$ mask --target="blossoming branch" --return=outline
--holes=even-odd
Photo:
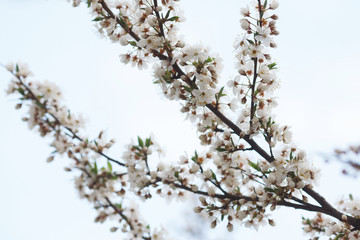
[[[276,225],[270,213],[282,206],[318,213],[313,219],[303,218],[305,232],[311,233],[314,239],[324,234],[333,239],[360,239],[359,201],[353,198],[342,200],[336,208],[314,189],[319,176],[319,171],[308,158],[305,152],[292,142],[290,127],[277,122],[271,110],[277,105],[273,92],[278,88],[277,63],[273,61],[270,52],[271,48],[277,47],[274,37],[280,34],[275,24],[278,18],[275,12],[279,5],[277,1],[258,0],[241,9],[242,18],[240,23],[243,33],[234,43],[238,76],[224,85],[221,81],[221,58],[200,45],[190,45],[178,36],[177,25],[184,20],[176,0],[145,0],[121,1],[87,0],[86,4],[99,31],[113,42],[123,46],[129,51],[120,55],[122,63],[135,65],[141,70],[152,64],[154,81],[167,99],[181,102],[180,111],[196,125],[200,141],[206,151],[181,156],[177,163],[160,160],[152,153],[162,151],[154,137],[139,138],[127,146],[121,160],[108,156],[106,152],[114,144],[115,140],[107,140],[102,132],[91,141],[83,132],[83,120],[62,104],[60,91],[54,84],[47,82],[42,83],[29,80],[30,72],[24,64],[8,64],[7,69],[14,75],[7,92],[11,94],[19,94],[20,98],[16,107],[21,108],[26,102],[29,110],[24,120],[28,122],[29,128],[38,130],[41,136],[52,137],[51,147],[55,150],[47,160],[52,161],[56,155],[65,155],[72,160],[66,170],[77,172],[75,184],[80,196],[93,204],[98,213],[95,221],[102,222],[111,218],[115,223],[111,231],[121,231],[127,234],[127,239],[169,239],[165,230],[150,227],[141,217],[134,203],[135,198],[146,200],[157,194],[165,198],[185,198],[189,193],[199,196],[199,203],[193,210],[208,219],[211,227],[216,227],[220,221],[226,221],[229,232],[240,225],[256,228],[263,224]],[[73,0],[73,6],[78,7],[82,1]]]

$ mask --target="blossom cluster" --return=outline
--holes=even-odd
[[[106,153],[115,140],[106,140],[102,131],[95,139],[91,140],[81,134],[82,118],[72,113],[61,102],[61,93],[55,85],[48,82],[43,83],[27,81],[31,73],[24,65],[10,64],[6,67],[14,76],[8,89],[8,94],[19,93],[21,98],[17,108],[21,108],[24,102],[29,102],[29,113],[24,119],[31,129],[37,128],[41,135],[54,137],[51,145],[55,150],[47,160],[52,161],[56,154],[65,155],[74,161],[65,170],[72,171],[79,170],[80,174],[75,178],[75,184],[80,196],[92,203],[98,212],[96,223],[111,218],[121,223],[110,230],[127,232],[129,239],[168,239],[163,231],[150,231],[134,206],[126,206],[132,197],[138,197],[144,200],[151,198],[154,193],[167,198],[184,198],[188,192],[199,195],[199,205],[193,210],[210,220],[212,227],[216,227],[220,221],[227,221],[227,230],[232,231],[235,223],[255,228],[263,224],[276,225],[269,212],[280,206],[292,207],[316,212],[322,207],[338,220],[325,221],[320,213],[312,220],[304,220],[306,232],[324,232],[329,236],[357,239],[358,232],[348,221],[356,222],[359,217],[358,201],[343,201],[340,208],[345,214],[340,219],[339,212],[320,197],[313,189],[320,172],[308,159],[305,152],[292,143],[290,127],[276,123],[272,110],[277,105],[273,91],[278,87],[277,64],[272,60],[269,49],[277,46],[273,37],[279,34],[276,25],[277,15],[273,13],[278,6],[277,0],[257,0],[249,7],[241,8],[240,26],[245,32],[235,43],[237,76],[222,87],[218,86],[222,60],[200,45],[189,45],[178,37],[176,24],[184,20],[176,0],[145,0],[123,1],[87,0],[87,4],[99,31],[112,41],[128,48],[129,52],[119,57],[124,64],[130,63],[142,70],[149,63],[153,63],[154,81],[161,89],[165,97],[181,103],[181,112],[185,113],[188,119],[196,124],[200,142],[204,147],[202,151],[197,151],[191,156],[183,155],[177,163],[153,160],[152,153],[162,151],[152,136],[127,145],[121,161],[110,157]],[[321,207],[308,202],[309,197],[313,198]],[[73,0],[73,6],[79,6],[81,1]],[[242,108],[236,108],[238,102]]]
[[[116,231],[119,227],[122,232],[128,233],[128,239],[142,239],[145,237],[151,239],[152,234],[157,237],[153,239],[165,239],[166,234],[161,230],[155,230],[151,234],[147,224],[140,218],[137,206],[125,196],[128,180],[125,179],[127,172],[119,168],[131,167],[106,155],[107,150],[115,143],[115,140],[106,140],[104,132],[102,130],[95,139],[91,140],[82,136],[81,131],[83,124],[82,118],[77,115],[72,113],[66,106],[62,104],[62,96],[60,91],[56,85],[47,81],[43,82],[32,81],[28,79],[32,74],[28,69],[26,65],[21,63],[15,64],[9,63],[5,68],[14,75],[7,89],[8,94],[20,94],[19,102],[16,106],[17,110],[23,107],[28,107],[27,115],[22,119],[28,123],[29,128],[37,130],[43,137],[47,136],[52,138],[51,145],[54,150],[46,161],[51,162],[57,155],[65,156],[74,161],[65,167],[65,171],[81,173],[75,176],[75,186],[79,193],[80,198],[84,198],[93,204],[98,213],[94,221],[101,223],[110,218],[119,222],[120,226],[114,226],[110,231]],[[121,203],[125,203],[133,204],[133,206],[126,207]]]
[[[312,218],[303,219],[304,231],[312,235],[314,240],[319,238],[322,235],[328,236],[330,240],[331,239],[337,239],[356,240],[360,239],[360,230],[355,228],[347,223],[346,221],[348,217],[347,215],[342,215],[344,222],[334,221],[336,220],[331,219],[323,214],[318,213]],[[338,202],[338,208],[344,212],[349,214],[356,219],[360,219],[360,203],[359,199],[356,199],[350,194],[348,198],[344,198]]]

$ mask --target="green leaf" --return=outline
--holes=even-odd
[[[214,59],[215,58],[208,57],[207,61],[206,59],[205,62],[205,63],[209,63],[213,61]]]
[[[38,102],[35,102],[35,104],[39,107],[43,109],[45,109],[44,105]]]
[[[16,72],[19,72],[19,67],[17,63],[15,67]]]
[[[119,18],[118,18],[120,22],[120,24],[123,28],[128,29],[129,29],[129,27],[122,17],[120,15]]]
[[[17,88],[17,90],[21,95],[25,95],[24,89],[22,88]]]
[[[258,164],[259,163],[255,163],[249,160],[248,159],[248,164],[253,168],[258,171],[261,171],[261,169]]]
[[[190,159],[196,163],[198,162],[198,156],[197,151],[195,151],[195,155]]]
[[[223,148],[219,147],[215,149],[219,152],[224,152],[228,150],[225,148]]]
[[[271,121],[271,117],[270,116],[267,122],[267,128],[271,127],[272,123]]]
[[[112,166],[110,162],[111,161],[107,161],[107,165],[110,172],[112,172]]]
[[[345,236],[343,233],[339,233],[341,234],[338,234],[334,240],[337,240],[342,237]]]
[[[273,189],[266,187],[263,189],[267,192],[271,192],[275,193],[277,192]]]
[[[224,86],[220,89],[220,90],[218,94],[220,97],[225,96],[227,95],[225,94],[223,94]]]
[[[67,118],[70,119],[71,118],[71,114],[70,109],[68,109],[68,113]]]
[[[97,17],[92,20],[93,21],[97,22],[100,21],[104,19],[103,17]]]
[[[268,66],[270,70],[275,69],[277,69],[274,67],[278,64],[274,62],[275,63],[272,63],[268,65],[266,66]]]
[[[214,174],[213,170],[210,169],[210,170],[212,173],[212,177],[215,181],[217,179],[215,173]]]
[[[138,146],[134,146],[132,147],[139,151],[141,151],[141,150]]]
[[[267,0],[265,0],[263,7],[263,9],[266,9],[267,5]]]
[[[168,19],[170,21],[174,21],[178,20],[179,17],[177,16],[175,16]]]
[[[145,142],[145,146],[148,147],[151,145],[151,138],[147,138]]]
[[[94,172],[92,173],[96,174],[98,173],[98,169],[97,164],[98,163],[94,162],[94,167],[91,168],[91,172]],[[91,167],[91,165],[89,166]]]
[[[218,93],[215,94],[216,104],[217,106],[219,103],[219,101],[222,96],[226,96],[226,94],[223,94],[224,86],[223,86]]]
[[[174,175],[178,180],[179,178],[179,171],[175,171]]]
[[[349,195],[350,200],[353,200],[353,196],[354,195],[350,194]]]
[[[192,91],[190,87],[184,86],[183,87],[185,90],[186,91],[190,93],[192,92],[190,91]]]
[[[140,147],[144,147],[144,143],[142,139],[139,137],[138,138],[138,143]]]
[[[137,46],[137,43],[134,41],[128,41],[129,44],[135,47]]]
[[[173,82],[172,75],[171,71],[166,71],[164,75],[162,75],[162,77],[165,81],[167,83],[172,83]]]
[[[165,19],[168,19],[169,15],[171,11],[171,9],[169,9],[166,14]]]
[[[246,39],[250,44],[254,45],[254,42],[252,40],[248,39]]]
[[[98,170],[97,163],[95,161],[94,164],[94,168],[97,174]]]

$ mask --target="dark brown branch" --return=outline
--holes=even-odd
[[[226,192],[223,194],[216,194],[212,196],[210,196],[208,192],[197,190],[198,191],[194,191],[189,187],[183,184],[176,183],[172,182],[163,181],[161,178],[157,177],[157,181],[162,182],[163,182],[166,184],[172,184],[174,187],[182,189],[193,193],[209,197],[211,197],[223,200],[229,199],[233,201],[238,200],[244,199],[248,201],[256,201],[256,199],[251,198],[251,197],[239,195],[233,195]]]
[[[307,186],[302,189],[321,205],[323,210],[322,212],[326,214],[334,217],[343,222],[346,222],[353,226],[356,230],[360,230],[360,219],[359,219],[346,215],[347,220],[343,219],[344,213],[342,213],[336,209],[329,203],[327,202],[325,198],[311,188]]]
[[[261,0],[258,0],[259,15],[260,20],[259,24],[261,28],[262,26],[262,21],[263,11],[261,3]]]
[[[158,5],[157,0],[154,0],[154,7],[153,11],[155,12],[159,25],[160,31],[161,36],[165,38],[165,35],[162,22],[160,16],[160,15],[156,8],[158,7]]]
[[[277,202],[277,205],[283,206],[292,207],[296,209],[300,209],[310,211],[317,212],[321,212],[326,213],[323,208],[313,205],[305,205],[299,204],[288,202],[284,200]]]
[[[132,231],[135,228],[132,225],[132,224],[124,214],[122,210],[119,209],[119,208],[112,204],[112,203],[106,196],[105,199],[109,205],[110,206],[112,207],[114,211],[120,215],[122,219],[124,219],[129,226]]]
[[[124,219],[129,226],[131,230],[134,230],[134,228],[132,224],[129,220],[124,214],[122,210],[121,210],[117,207],[106,197],[105,198],[105,199],[114,211],[119,214],[122,219]],[[150,237],[146,237],[142,236],[142,239],[146,240],[150,240],[153,239],[149,236]]]
[[[94,150],[94,151],[102,156],[108,160],[117,164],[124,167],[127,165],[123,163],[108,156],[98,149],[96,150]],[[82,142],[84,142],[84,140],[77,135],[73,130],[67,127],[64,127],[72,134],[73,138],[77,139]],[[56,118],[55,116],[52,117]]]
[[[243,138],[254,150],[255,151],[270,163],[274,161],[274,158],[272,157],[263,149],[251,138],[250,139],[250,135],[244,135],[244,134],[240,128],[229,119],[221,113],[219,109],[210,104],[207,104],[206,107],[210,110],[224,123],[230,128],[234,131],[234,133]]]
[[[311,206],[291,203],[284,201],[279,202],[279,206],[280,205],[302,209],[310,211],[314,211],[321,212],[334,217],[341,221],[345,221],[342,218],[343,214],[334,208],[319,194],[313,190],[306,186],[303,190],[319,203],[322,206],[320,207],[312,205]],[[266,160],[270,163],[274,161],[274,157],[270,155],[255,142],[250,136],[243,133],[240,128],[225,116],[215,107],[211,104],[207,104],[206,107],[211,111],[224,123],[230,128],[239,136],[243,138],[254,150]],[[100,3],[108,14],[112,18],[116,19],[117,23],[127,31],[137,42],[141,39],[118,19],[112,12],[103,0]],[[176,62],[173,66],[174,70],[181,76],[183,75],[187,77],[186,83],[190,86],[194,85],[192,82],[177,64]],[[353,226],[357,229],[360,229],[360,220],[347,216],[347,222]],[[154,50],[153,55],[161,60],[166,60],[171,61],[172,59],[170,56],[168,57]],[[258,0],[259,8],[260,20],[259,24],[262,26],[262,11],[263,11],[260,0]],[[191,188],[184,186],[178,185],[174,185],[187,190],[191,190]],[[219,195],[215,197],[221,198],[232,197],[225,195]],[[196,193],[208,196],[206,192],[197,191]],[[255,86],[254,82],[252,87]],[[254,79],[256,80],[255,74]]]
[[[255,115],[256,108],[255,107],[255,98],[256,100],[255,91],[257,76],[257,63],[258,59],[256,58],[253,59],[254,63],[254,70],[253,81],[251,87],[251,102],[250,119],[250,129],[252,128],[253,124],[253,119]]]

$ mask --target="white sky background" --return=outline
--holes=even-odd
[[[0,63],[21,60],[28,63],[37,80],[47,79],[56,83],[63,91],[65,103],[75,112],[81,112],[87,120],[87,132],[94,137],[100,130],[106,129],[108,138],[117,138],[115,157],[120,158],[124,145],[137,136],[148,136],[152,131],[161,145],[165,147],[169,159],[176,160],[185,150],[191,155],[198,141],[194,128],[179,111],[179,103],[167,101],[152,83],[151,70],[142,72],[120,63],[118,56],[124,49],[98,37],[85,6],[73,9],[66,1],[24,0],[2,0],[0,10]],[[276,38],[279,48],[272,51],[272,56],[280,66],[281,87],[277,93],[279,105],[276,110],[278,122],[292,126],[293,138],[298,146],[307,150],[318,166],[323,166],[319,153],[330,153],[336,147],[344,147],[351,143],[359,143],[359,128],[360,74],[359,16],[360,2],[355,0],[317,0],[288,1],[282,0],[277,12],[280,35]],[[109,225],[94,224],[95,212],[89,204],[78,198],[72,180],[72,174],[62,171],[67,159],[58,159],[49,165],[45,161],[51,150],[47,145],[47,140],[28,130],[26,124],[21,121],[22,114],[14,109],[15,97],[6,97],[4,91],[11,76],[4,70],[0,68],[0,153],[0,239],[9,240],[32,239],[42,240],[49,239],[119,239],[119,235],[108,232]],[[181,32],[190,43],[201,42],[224,58],[223,84],[235,76],[232,43],[240,32],[240,8],[248,4],[248,0],[182,0],[182,6],[187,21],[181,25]],[[301,232],[301,216],[311,214],[284,208],[276,214],[277,228],[265,227],[258,232],[235,226],[238,230],[231,234],[213,239],[262,239],[266,237],[273,239],[308,239]],[[334,164],[323,167],[322,180],[317,188],[328,199],[335,201],[343,194],[347,195],[351,190],[354,195],[360,195],[350,186],[359,182],[353,179],[345,179],[338,174],[340,166]],[[156,213],[145,210],[147,218],[157,214],[157,223],[166,212],[170,213],[170,220],[162,221],[164,226],[175,225],[176,219],[182,222],[189,218],[175,217],[177,205],[170,205],[165,212],[162,205]]]

